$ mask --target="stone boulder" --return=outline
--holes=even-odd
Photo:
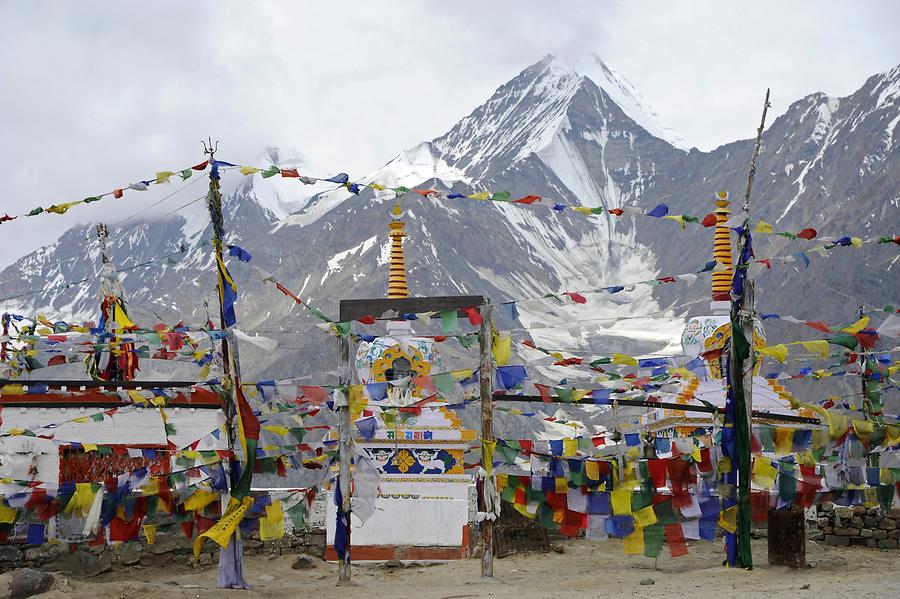
[[[14,571],[9,583],[10,599],[22,599],[43,593],[49,590],[53,586],[54,578],[51,574],[42,571],[29,568],[22,568]]]

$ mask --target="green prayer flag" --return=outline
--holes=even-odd
[[[469,349],[479,338],[479,333],[468,333],[470,334],[460,335],[456,337],[457,339],[464,348]]]
[[[858,341],[854,334],[847,333],[840,333],[826,340],[832,344],[841,346],[851,350],[856,348]]]
[[[456,381],[451,373],[440,373],[432,377],[432,379],[441,396],[446,397],[453,395],[456,390]]]
[[[497,192],[492,195],[491,200],[496,201],[508,201],[510,198],[510,192],[506,191],[501,192]]]
[[[785,461],[779,461],[778,490],[778,494],[779,498],[785,501],[793,501],[797,495],[797,480],[796,465]]]
[[[758,439],[764,451],[773,453],[775,452],[774,429],[771,425],[760,425],[758,428]]]
[[[559,387],[554,388],[559,401],[566,403],[572,403],[574,400],[573,390]]]
[[[292,524],[295,531],[303,529],[305,524],[305,508],[302,501],[300,501],[288,509],[284,512],[288,517]]]
[[[90,417],[92,421],[97,422],[102,422],[104,418],[104,417],[103,413],[95,413],[97,414],[92,414]]]
[[[184,169],[178,173],[182,180],[186,180],[192,176],[192,169]]]
[[[664,538],[664,529],[662,525],[658,523],[643,527],[644,549],[644,556],[651,558],[658,557],[662,549]]]
[[[655,504],[653,507],[658,523],[663,526],[668,525],[675,524],[677,521],[671,500],[668,500],[661,503]]]
[[[44,212],[44,208],[38,207],[33,209],[25,216],[34,216],[40,214]]]
[[[280,169],[276,166],[272,165],[268,169],[264,170],[260,173],[263,178],[269,178],[274,176],[280,173]]]
[[[96,202],[101,200],[101,196],[91,196],[93,197],[88,197],[83,200],[83,203],[89,203]]]
[[[511,447],[503,443],[497,443],[495,454],[499,456],[507,465],[513,465],[519,454],[519,450],[517,448]]]
[[[458,322],[458,315],[456,310],[440,311],[442,329],[445,334],[454,332],[459,329]]]
[[[344,337],[348,336],[351,326],[351,322],[337,322],[333,323],[333,324],[339,335],[339,336]]]

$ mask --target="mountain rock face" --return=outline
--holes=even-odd
[[[515,323],[500,310],[500,326],[554,349],[575,349],[592,354],[677,352],[685,315],[708,312],[709,278],[701,274],[693,284],[626,287],[630,283],[699,270],[711,258],[712,229],[643,217],[588,215],[546,207],[465,200],[434,200],[410,192],[396,200],[393,192],[305,186],[296,179],[250,177],[227,171],[222,177],[238,181],[223,202],[228,238],[253,254],[252,265],[272,275],[310,303],[337,319],[340,298],[385,297],[390,249],[387,226],[395,200],[404,210],[409,287],[413,295],[482,294],[495,301],[520,300]],[[508,191],[515,197],[532,194],[587,207],[650,209],[664,201],[672,214],[706,215],[716,191],[729,191],[735,212],[742,202],[754,140],[737,141],[708,152],[682,149],[683,143],[662,125],[632,86],[593,56],[574,66],[548,56],[497,89],[492,97],[440,137],[406,150],[363,180],[391,187],[422,187],[451,192]],[[812,226],[823,235],[894,235],[900,200],[900,67],[870,78],[860,90],[843,99],[814,94],[796,101],[766,129],[752,195],[753,215],[789,232]],[[128,224],[110,232],[112,261],[124,268],[179,251],[176,257],[122,274],[133,314],[137,322],[202,323],[217,311],[206,204],[201,200],[166,218]],[[810,255],[810,266],[778,265],[758,276],[757,302],[761,311],[790,313],[802,319],[852,321],[857,305],[879,306],[899,299],[895,246],[866,244],[862,249],[838,248],[826,259]],[[95,318],[99,252],[90,227],[77,227],[51,245],[18,261],[0,274],[0,298],[28,293],[7,301],[9,311],[60,318]],[[280,340],[278,357],[241,350],[251,377],[303,376],[337,368],[337,343],[314,326],[317,320],[280,293],[249,265],[233,261],[230,268],[240,287],[238,326]],[[755,248],[759,258],[800,252],[810,243],[758,235]],[[317,175],[299,153],[268,149],[256,166],[278,165]],[[542,297],[549,293],[589,290],[618,284],[627,288],[621,294],[585,293],[586,305]],[[805,330],[775,329],[787,339],[809,338]],[[759,115],[747,115],[749,135]]]

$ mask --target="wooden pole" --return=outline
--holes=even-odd
[[[237,389],[241,385],[239,356],[237,343],[230,344],[227,334],[229,328],[226,324],[222,289],[218,294],[219,305],[220,326],[226,333],[221,342],[224,376],[231,384],[231,392],[226,394],[227,400],[225,406],[226,434],[230,465],[235,459],[235,417],[237,413]],[[218,286],[224,282],[218,279],[218,264],[223,258],[224,225],[223,221],[219,177],[214,156],[219,142],[213,143],[210,137],[208,146],[204,142],[204,153],[209,156],[210,178],[207,205],[213,230],[213,247],[216,258]],[[236,578],[224,584],[227,588],[233,585],[243,588],[247,587],[242,575],[243,554],[240,539],[240,531],[236,530],[231,539],[236,560],[239,566],[235,568],[236,572],[224,574],[226,565],[225,549],[220,549],[219,564],[220,585],[224,575],[226,579]],[[230,466],[227,473],[231,495],[234,494],[238,481]],[[221,506],[224,514],[227,504],[224,495],[221,500]],[[249,456],[245,456],[247,460],[249,465]],[[232,369],[232,355],[234,368]]]
[[[339,584],[349,583],[351,579],[351,560],[350,556],[351,544],[351,478],[352,440],[349,404],[339,407],[339,488],[342,499],[341,507],[347,534],[346,541],[346,548],[344,558],[339,560]],[[341,336],[340,341],[340,387],[351,384],[349,356],[350,348],[348,336]]]
[[[487,442],[494,442],[492,422],[493,411],[492,406],[492,366],[491,357],[492,307],[487,300],[481,308],[482,323],[480,329],[480,357],[479,378],[481,402],[482,432],[482,441]],[[493,521],[486,518],[481,523],[481,544],[482,548],[481,569],[482,578],[493,578],[493,558],[494,546]],[[484,496],[484,485],[482,484],[481,510],[485,510]],[[494,501],[499,500],[495,496]]]
[[[740,327],[743,337],[750,346],[747,358],[740,361],[736,331],[732,331],[730,346],[730,372],[732,384],[731,391],[735,408],[735,431],[738,462],[737,467],[738,480],[737,497],[737,553],[740,566],[746,569],[753,569],[750,536],[751,513],[750,498],[752,416],[752,381],[755,356],[753,345],[754,313],[754,292],[753,283],[749,278],[749,263],[745,255],[748,246],[750,225],[750,198],[769,104],[770,90],[767,89],[760,123],[750,164],[743,206],[744,215],[742,241],[739,248],[735,276],[736,280],[740,275],[737,269],[746,269],[740,297],[732,297],[731,329]]]

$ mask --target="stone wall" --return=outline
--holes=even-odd
[[[880,507],[850,506],[845,507],[823,502],[818,508],[818,518],[817,522],[820,533],[820,539],[831,545],[844,546],[850,545],[886,549],[897,549],[900,544],[900,507],[894,507],[885,513]]]
[[[122,543],[116,546],[107,545],[96,547],[79,545],[71,552],[69,545],[49,542],[39,546],[13,542],[0,544],[0,573],[23,567],[46,568],[71,572],[77,576],[92,577],[116,567],[156,567],[178,562],[185,564],[193,564],[193,541],[173,531],[167,534],[157,533],[154,545],[148,545],[145,540]],[[286,535],[282,539],[264,542],[260,540],[256,531],[249,537],[243,537],[244,554],[249,555],[277,555],[308,554],[323,558],[325,551],[325,530],[311,530]],[[214,542],[207,541],[199,558],[199,566],[209,566],[218,563],[219,548]]]

